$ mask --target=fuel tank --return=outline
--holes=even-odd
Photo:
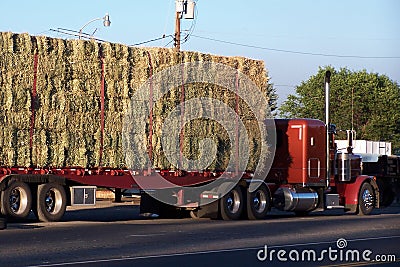
[[[313,210],[317,207],[318,203],[318,194],[313,189],[309,188],[304,188],[298,189],[286,187],[282,187],[277,189],[274,195],[274,206],[280,210],[289,211],[309,211]]]

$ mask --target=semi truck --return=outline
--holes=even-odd
[[[3,217],[26,218],[32,210],[40,221],[57,221],[62,218],[68,205],[93,205],[95,201],[95,193],[96,187],[115,189],[116,197],[121,197],[121,189],[139,189],[141,196],[140,213],[151,217],[162,216],[172,217],[181,211],[189,212],[192,217],[205,217],[224,220],[249,219],[263,219],[272,208],[303,215],[313,211],[321,211],[338,208],[348,212],[369,215],[374,209],[390,205],[393,199],[393,187],[398,186],[400,177],[400,157],[381,155],[374,161],[363,162],[363,156],[353,153],[351,137],[347,149],[338,150],[335,140],[336,130],[329,117],[329,97],[330,71],[325,76],[326,102],[326,122],[314,119],[274,119],[276,138],[276,147],[272,165],[265,177],[259,177],[252,172],[225,171],[221,172],[204,170],[194,171],[152,169],[147,167],[140,170],[101,167],[95,168],[86,168],[77,166],[65,167],[34,167],[0,166],[1,213]],[[161,176],[167,183],[177,185],[172,188],[157,182]],[[214,185],[204,190],[203,185]],[[166,204],[163,198],[169,199]]]

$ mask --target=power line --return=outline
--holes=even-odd
[[[72,30],[62,28],[59,28],[55,29],[50,29],[49,31],[55,32],[71,36],[78,36],[78,37],[83,35],[83,37],[92,39],[93,40],[101,42],[107,42],[107,41],[102,39],[96,38],[89,34],[85,33],[78,34],[79,32]]]
[[[167,14],[166,21],[165,21],[163,34],[165,35],[167,30],[167,26],[168,26],[171,14],[171,12],[167,12]],[[168,11],[172,10],[171,9],[172,3],[175,2],[170,0],[168,8]]]
[[[218,42],[233,45],[245,47],[271,51],[287,53],[304,55],[319,56],[329,57],[346,58],[372,59],[399,59],[400,57],[400,56],[370,56],[348,55],[328,54],[320,53],[316,53],[306,52],[287,50],[272,48],[258,46],[228,41],[212,38],[192,34],[191,36],[202,39]]]
[[[296,85],[282,84],[272,84],[276,87],[296,87]]]
[[[186,36],[182,38],[183,40],[182,44],[183,43],[186,43],[190,38],[190,37],[194,31],[196,26],[198,14],[198,10],[196,6],[195,7],[194,13],[195,11],[194,20],[193,18],[192,23],[189,29],[185,31],[187,32]],[[196,2],[195,2],[196,4],[198,3]]]
[[[49,31],[60,33],[71,36],[79,36],[78,31],[62,28],[59,28],[55,29],[50,29]],[[167,37],[174,37],[171,35],[164,35],[161,37],[157,38],[141,42],[130,45],[128,46],[137,46],[139,45],[148,43],[163,39]],[[100,38],[95,38],[90,34],[82,32],[82,33],[79,34],[82,35],[87,38],[102,42],[107,42],[106,40],[98,39]]]
[[[135,44],[129,45],[131,46],[135,46],[148,43],[156,41],[163,39],[167,37],[173,37],[173,35],[165,35],[165,34],[161,37],[157,38],[146,41],[140,42]]]
[[[173,39],[171,40],[165,45],[163,46],[166,47],[171,44],[171,43],[175,41],[175,38],[171,38]]]

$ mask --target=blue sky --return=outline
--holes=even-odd
[[[197,9],[196,24],[191,37],[181,46],[181,50],[191,50],[216,54],[242,56],[264,60],[281,101],[294,92],[294,87],[317,72],[319,66],[331,65],[337,68],[346,67],[352,70],[365,70],[383,74],[400,83],[400,0],[338,0],[334,1],[312,0],[259,0],[249,1],[221,0],[215,1],[197,0]],[[95,37],[110,41],[129,45],[174,33],[174,0],[132,1],[107,0],[31,1],[2,1],[1,7],[0,31],[25,32],[35,35],[45,35],[53,37],[74,38],[49,30],[51,29],[64,28],[78,31],[85,23],[108,12],[112,23],[110,28],[103,27],[101,21],[91,23],[84,31],[89,32],[96,30]],[[170,37],[158,41],[149,43],[145,46],[172,46]],[[271,49],[305,53],[324,54],[355,57],[331,57],[275,51]],[[208,40],[200,37],[260,47],[254,48]],[[182,20],[182,30],[188,30],[193,22],[189,20]],[[360,57],[393,57],[391,58],[358,58]]]

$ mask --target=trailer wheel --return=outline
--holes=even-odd
[[[8,188],[2,192],[1,197],[1,213],[7,216],[10,216],[16,218],[25,218],[29,215],[32,205],[32,196],[30,188],[26,183],[18,181],[14,181]]]
[[[358,214],[361,215],[367,215],[371,213],[374,208],[375,204],[375,196],[374,191],[372,187],[369,183],[365,182],[361,187],[359,194],[358,201]]]
[[[57,221],[61,219],[65,212],[66,208],[66,201],[67,203],[66,193],[64,189],[60,184],[54,183],[48,183],[46,184],[42,184],[38,186],[37,193],[36,213],[39,220],[44,222]]]
[[[221,216],[223,220],[236,220],[240,218],[243,210],[244,203],[243,198],[243,194],[240,186],[236,186],[224,196],[220,199],[220,208]]]
[[[266,185],[265,184],[261,184],[255,191],[251,192],[247,192],[247,215],[248,219],[253,220],[261,219],[265,218],[266,215],[270,208],[271,203],[270,202],[270,194],[268,189]]]

